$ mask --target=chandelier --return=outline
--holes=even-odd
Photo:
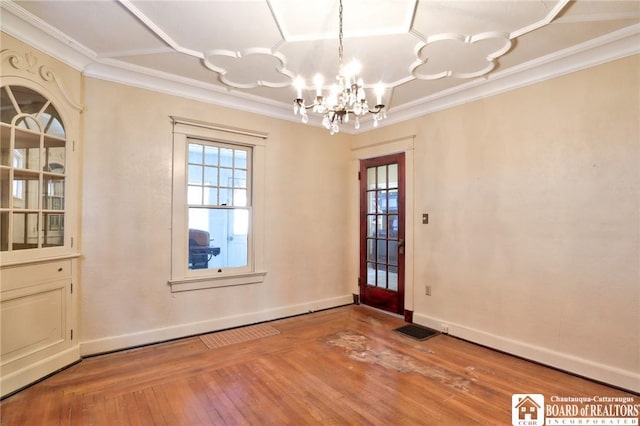
[[[299,75],[293,83],[297,91],[297,96],[293,103],[294,115],[300,115],[303,123],[308,123],[309,117],[306,110],[311,109],[315,113],[324,115],[321,123],[332,135],[340,131],[340,125],[348,122],[353,114],[355,130],[360,128],[359,118],[368,114],[372,114],[374,127],[377,127],[379,121],[386,117],[385,106],[382,102],[382,96],[384,92],[384,87],[381,82],[375,87],[376,103],[373,109],[369,108],[366,97],[363,80],[357,76],[361,66],[355,59],[345,67],[343,61],[343,9],[342,0],[339,2],[339,44],[338,48],[339,66],[339,73],[336,77],[337,82],[330,87],[329,93],[326,97],[322,95],[324,80],[321,74],[314,75],[313,81],[316,91],[316,95],[312,104],[306,105],[301,93],[305,85],[304,80]]]

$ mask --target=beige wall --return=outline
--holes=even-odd
[[[84,123],[82,277],[81,314],[83,353],[91,353],[269,319],[351,302],[346,281],[349,254],[341,240],[347,229],[344,211],[339,207],[347,202],[346,182],[348,147],[346,137],[331,138],[322,130],[94,79],[87,79],[85,90],[87,109]],[[264,283],[260,284],[171,293],[167,283],[170,278],[172,143],[171,115],[270,133],[266,145],[266,174],[265,179],[266,221],[265,247],[267,276]]]
[[[436,327],[446,323],[453,334],[633,389],[640,390],[640,279],[639,275],[640,113],[640,61],[638,56],[621,60],[358,136],[354,144],[390,140],[400,135],[414,134],[415,190],[413,194],[417,221],[423,211],[431,216],[429,225],[415,224],[415,280],[413,294],[415,321]],[[432,296],[424,296],[424,285],[432,285]]]

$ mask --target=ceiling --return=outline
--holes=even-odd
[[[292,101],[296,94],[291,82],[300,75],[308,85],[302,96],[309,102],[315,94],[311,77],[321,72],[328,88],[338,71],[338,0],[131,1],[2,1],[2,30],[62,60],[91,76],[293,120]],[[369,93],[369,104],[374,104],[373,86],[381,82],[386,89],[382,100],[387,106],[388,122],[392,123],[640,52],[640,0],[536,0],[463,1],[451,0],[344,0],[344,62],[356,58],[362,65],[361,76]]]

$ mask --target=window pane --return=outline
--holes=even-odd
[[[232,189],[230,188],[220,188],[219,191],[219,205],[223,206],[227,206],[232,205]]]
[[[244,189],[234,189],[233,192],[234,196],[233,205],[237,207],[246,207],[247,205],[247,191]]]
[[[211,146],[205,146],[205,159],[204,164],[209,165],[218,166],[219,148]]]
[[[214,186],[218,186],[218,168],[216,167],[205,167],[205,169],[204,184]]]
[[[188,162],[191,163],[202,163],[203,153],[203,145],[190,143],[188,149],[189,153],[188,158]]]
[[[232,187],[233,185],[233,169],[227,168],[221,168],[220,171],[220,178],[219,185],[221,186],[228,187]]]
[[[195,165],[189,165],[188,170],[188,184],[193,184],[197,185],[202,184],[202,175],[203,169],[201,166]]]
[[[218,202],[218,188],[216,187],[204,187],[204,197],[203,204],[206,205],[214,206],[215,205],[219,205]]]
[[[247,174],[246,170],[240,170],[236,169],[235,171],[234,180],[234,187],[239,188],[246,188],[247,186],[246,178]]]
[[[220,165],[224,167],[232,167],[233,165],[233,149],[224,148],[220,148]]]
[[[235,150],[235,165],[234,163],[235,168],[246,169],[247,169],[247,152],[243,150]]]
[[[220,269],[247,266],[248,250],[249,211],[244,209],[189,208],[189,240],[188,269]]]
[[[191,205],[201,205],[202,203],[202,187],[196,186],[190,186],[188,187],[187,196],[187,203]]]

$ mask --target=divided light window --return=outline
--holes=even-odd
[[[207,269],[226,272],[228,268],[245,268],[249,266],[249,234],[251,219],[251,158],[252,152],[251,147],[188,138],[187,159],[186,157],[187,180],[186,184],[188,212],[187,224],[189,237],[187,264],[189,270]]]

